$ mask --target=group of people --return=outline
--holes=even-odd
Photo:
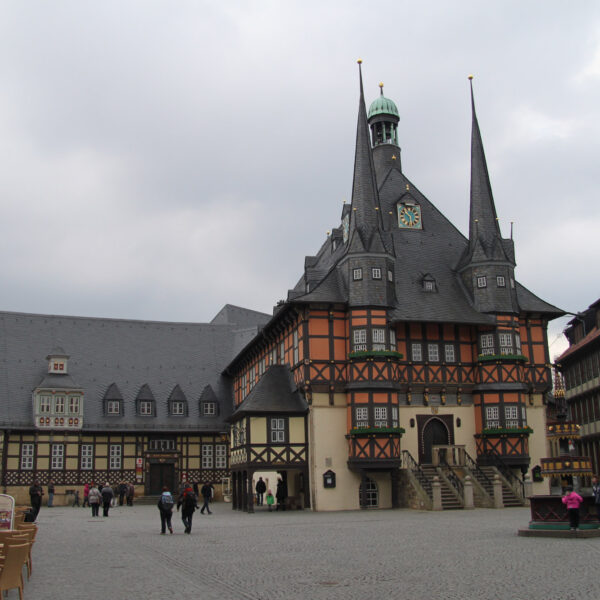
[[[125,482],[121,482],[116,488],[116,492],[107,481],[102,489],[93,482],[90,484],[85,483],[83,493],[84,495],[83,506],[89,506],[92,511],[92,517],[98,516],[100,504],[103,508],[103,516],[108,518],[110,506],[112,506],[117,494],[119,497],[119,505],[123,505],[125,497],[129,506],[133,506],[134,488],[133,484]]]
[[[185,533],[191,534],[193,515],[196,509],[200,509],[201,514],[212,514],[209,504],[214,497],[214,486],[208,482],[203,484],[199,492],[204,500],[201,509],[198,505],[198,483],[191,484],[184,479],[180,487],[180,491],[177,502],[177,511],[181,510],[181,517]],[[160,513],[161,525],[161,534],[165,536],[167,527],[170,534],[173,534],[172,520],[173,508],[175,504],[172,494],[167,487],[163,487],[162,493],[157,504]]]
[[[286,500],[288,495],[287,490],[287,483],[280,477],[278,478],[275,498],[273,495],[271,489],[267,489],[266,484],[261,476],[255,486],[256,498],[256,502],[257,506],[263,506],[265,499],[269,512],[271,512],[276,499],[277,501],[276,510],[280,510],[284,511],[286,507]]]

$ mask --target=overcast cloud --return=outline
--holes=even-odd
[[[519,281],[542,298],[568,311],[581,311],[600,296],[597,283],[600,248],[599,170],[600,120],[600,5],[596,2],[350,2],[52,1],[5,1],[0,4],[0,269],[1,309],[26,312],[177,321],[209,321],[226,302],[267,312],[301,276],[305,255],[315,254],[330,228],[338,226],[343,199],[350,199],[358,96],[357,57],[362,57],[367,103],[376,98],[379,80],[399,108],[403,171],[463,233],[468,233],[470,137],[471,118],[467,75],[473,72],[477,110],[503,234],[508,237],[513,220]],[[566,346],[559,336],[567,318],[552,323],[549,336],[553,355]]]

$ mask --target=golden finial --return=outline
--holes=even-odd
[[[359,65],[362,64],[363,61],[361,61],[363,60],[359,58],[357,61],[357,62]]]
[[[343,204],[346,204],[346,200],[344,197],[343,202]]]
[[[471,73],[468,77],[468,78],[470,81],[473,80],[473,76]]]
[[[330,232],[331,233],[329,229],[326,233],[327,236],[330,236]]]
[[[375,207],[375,210],[378,211],[379,209],[379,207]]]
[[[410,187],[408,183],[406,185],[406,191],[410,191]]]
[[[379,85],[380,89],[380,93],[383,97],[383,89],[384,85],[383,82],[380,82]]]
[[[394,156],[393,154],[391,158],[393,158],[391,159],[395,161],[397,157],[396,157],[395,153]]]

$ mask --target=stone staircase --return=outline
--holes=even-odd
[[[457,498],[455,493],[450,486],[433,465],[421,465],[422,470],[425,474],[430,482],[433,482],[433,477],[438,476],[441,487],[442,508],[445,510],[463,509],[463,505]]]
[[[504,507],[521,507],[525,505],[525,501],[516,494],[508,483],[495,467],[491,466],[482,466],[480,468],[489,480],[493,481],[495,475],[499,473],[502,486],[502,491]],[[493,499],[493,488],[490,495]],[[486,492],[488,491],[486,487]]]

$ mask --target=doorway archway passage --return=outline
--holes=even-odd
[[[425,424],[422,431],[422,438],[420,446],[420,462],[423,464],[428,464],[432,463],[432,447],[439,445],[450,445],[450,437],[448,429],[445,423],[437,417],[432,417]]]

